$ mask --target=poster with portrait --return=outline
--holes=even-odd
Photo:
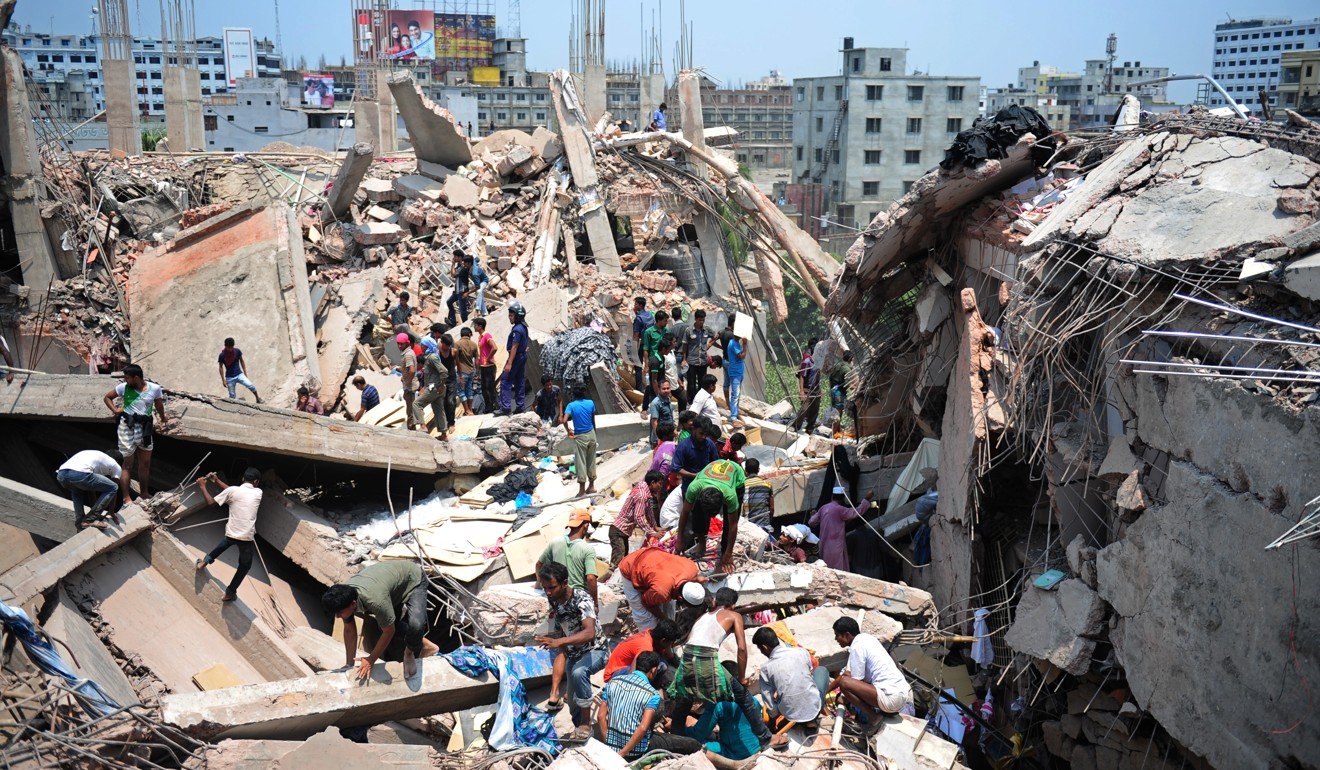
[[[384,22],[380,31],[382,38],[376,49],[379,58],[403,62],[433,61],[436,55],[435,14],[430,11],[416,10],[418,11],[390,11],[384,14]]]
[[[325,109],[332,108],[335,102],[334,87],[334,75],[318,73],[303,73],[303,103],[310,108]]]

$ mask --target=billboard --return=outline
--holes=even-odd
[[[384,13],[384,22],[382,26],[380,42],[377,47],[377,57],[404,62],[433,61],[436,54],[435,16],[433,12],[418,10],[416,11],[389,11]]]
[[[434,15],[437,40],[434,58],[450,62],[453,68],[464,69],[473,66],[490,65],[495,35],[495,17],[490,15],[438,13]]]
[[[335,102],[334,89],[334,79],[333,75],[317,73],[303,73],[303,80],[304,88],[303,101],[308,107],[325,109],[332,108]]]
[[[257,73],[255,49],[251,28],[233,28],[225,27],[223,31],[224,60],[227,84],[231,88],[235,88],[237,79],[256,77]]]

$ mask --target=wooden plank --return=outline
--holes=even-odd
[[[194,674],[192,680],[199,690],[205,691],[240,686],[244,684],[222,663],[217,663]]]

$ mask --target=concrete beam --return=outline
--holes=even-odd
[[[471,161],[473,156],[471,144],[448,111],[427,99],[417,87],[410,72],[402,71],[389,75],[388,84],[417,158],[451,168],[457,168]]]
[[[339,536],[337,530],[325,519],[302,503],[286,497],[283,493],[285,486],[281,480],[268,473],[262,483],[264,492],[257,520],[257,533],[261,539],[274,546],[316,580],[326,586],[343,583],[359,570],[347,562],[347,554],[339,548]]]
[[[74,525],[72,505],[70,501],[10,479],[0,477],[0,498],[5,501],[0,507],[0,521],[57,542],[63,542],[77,533]]]
[[[156,428],[159,435],[193,442],[235,447],[314,460],[421,473],[448,471],[452,456],[448,447],[421,433],[395,430],[217,397],[169,392],[165,403],[169,422]],[[8,388],[0,389],[0,416],[110,423],[112,419],[101,398],[119,382],[115,378],[89,375],[30,375]]]
[[[357,142],[346,151],[345,157],[338,171],[332,187],[327,196],[327,201],[321,212],[321,221],[326,222],[343,219],[348,215],[350,204],[369,168],[374,157],[374,146],[366,142]]]
[[[135,544],[139,552],[179,595],[267,680],[275,680],[306,676],[312,671],[285,642],[254,612],[241,602],[223,602],[224,587],[217,581],[195,568],[196,554],[171,533],[163,529],[152,531],[149,536],[138,539]]]
[[[56,601],[50,617],[43,625],[43,629],[61,643],[58,647],[67,646],[71,654],[68,658],[75,673],[94,681],[121,706],[136,703],[139,699],[128,678],[64,589],[60,587],[56,594]]]
[[[550,78],[551,93],[575,187],[580,196],[600,196],[599,181],[592,142],[589,136],[590,126],[585,117],[571,78],[566,71],[558,70]],[[603,201],[598,201],[596,205],[584,207],[582,218],[598,271],[605,275],[617,275],[621,273],[618,253]]]
[[[102,34],[103,48],[101,54],[102,83],[106,109],[106,120],[108,131],[108,148],[112,153],[117,150],[130,156],[141,155],[141,137],[137,117],[137,97],[135,79],[135,67],[125,44],[121,59],[112,55],[112,48],[116,45],[123,45],[122,41],[116,41],[114,35]],[[124,26],[127,37],[128,20],[124,19]]]
[[[729,576],[717,586],[728,585],[739,592],[739,607],[749,609],[768,606],[791,605],[806,602],[822,603],[830,602],[847,607],[876,610],[892,615],[909,618],[921,617],[935,610],[931,594],[911,587],[840,571],[816,564],[791,565],[764,565],[763,569],[744,570]]]
[[[52,588],[69,574],[96,556],[118,547],[151,528],[153,521],[146,511],[136,502],[121,509],[118,514],[124,522],[112,524],[107,530],[92,528],[82,530],[53,549],[10,570],[0,577],[0,595],[7,595],[6,602],[15,605],[24,605]]]
[[[404,680],[401,663],[376,664],[369,682],[360,685],[352,671],[325,672],[308,677],[204,692],[166,695],[161,702],[161,720],[202,739],[229,738],[303,739],[329,727],[351,727],[463,710],[496,702],[500,683],[488,673],[473,679],[454,669],[446,660],[437,656],[420,661],[418,674],[412,680]],[[524,683],[532,689],[549,681],[549,665]]]
[[[723,236],[718,223],[709,214],[699,213],[694,217],[704,270],[711,293],[719,297],[729,296],[733,289],[732,276],[727,264],[722,247]],[[700,74],[692,69],[679,72],[677,85],[682,133],[685,139],[704,153],[707,149],[704,140],[704,125],[700,91]],[[689,155],[689,161],[695,172],[704,178],[708,175],[707,165],[696,155]],[[758,270],[763,259],[758,256]],[[766,278],[763,274],[763,288]]]
[[[383,744],[359,744],[342,737],[337,730],[328,730],[317,734],[304,742],[265,740],[226,740],[207,748],[203,757],[198,763],[184,765],[192,770],[268,770],[273,767],[284,768],[300,767],[309,770],[326,767],[373,767],[415,770],[428,770],[442,766],[441,757],[433,747],[423,745]]]

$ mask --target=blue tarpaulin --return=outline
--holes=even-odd
[[[68,666],[60,654],[45,636],[39,633],[25,611],[0,602],[0,618],[6,631],[15,635],[22,644],[29,658],[46,674],[63,678],[73,690],[80,694],[85,707],[92,711],[94,716],[104,716],[121,708],[95,681],[78,677]]]
[[[444,656],[454,668],[469,676],[475,677],[488,672],[497,676],[501,682],[495,721],[490,732],[488,744],[491,748],[500,751],[521,747],[539,748],[554,756],[560,751],[557,734],[553,726],[553,717],[543,710],[528,704],[523,680],[532,677],[549,675],[553,664],[552,651],[535,648],[512,650],[491,650],[478,646],[464,646]]]

